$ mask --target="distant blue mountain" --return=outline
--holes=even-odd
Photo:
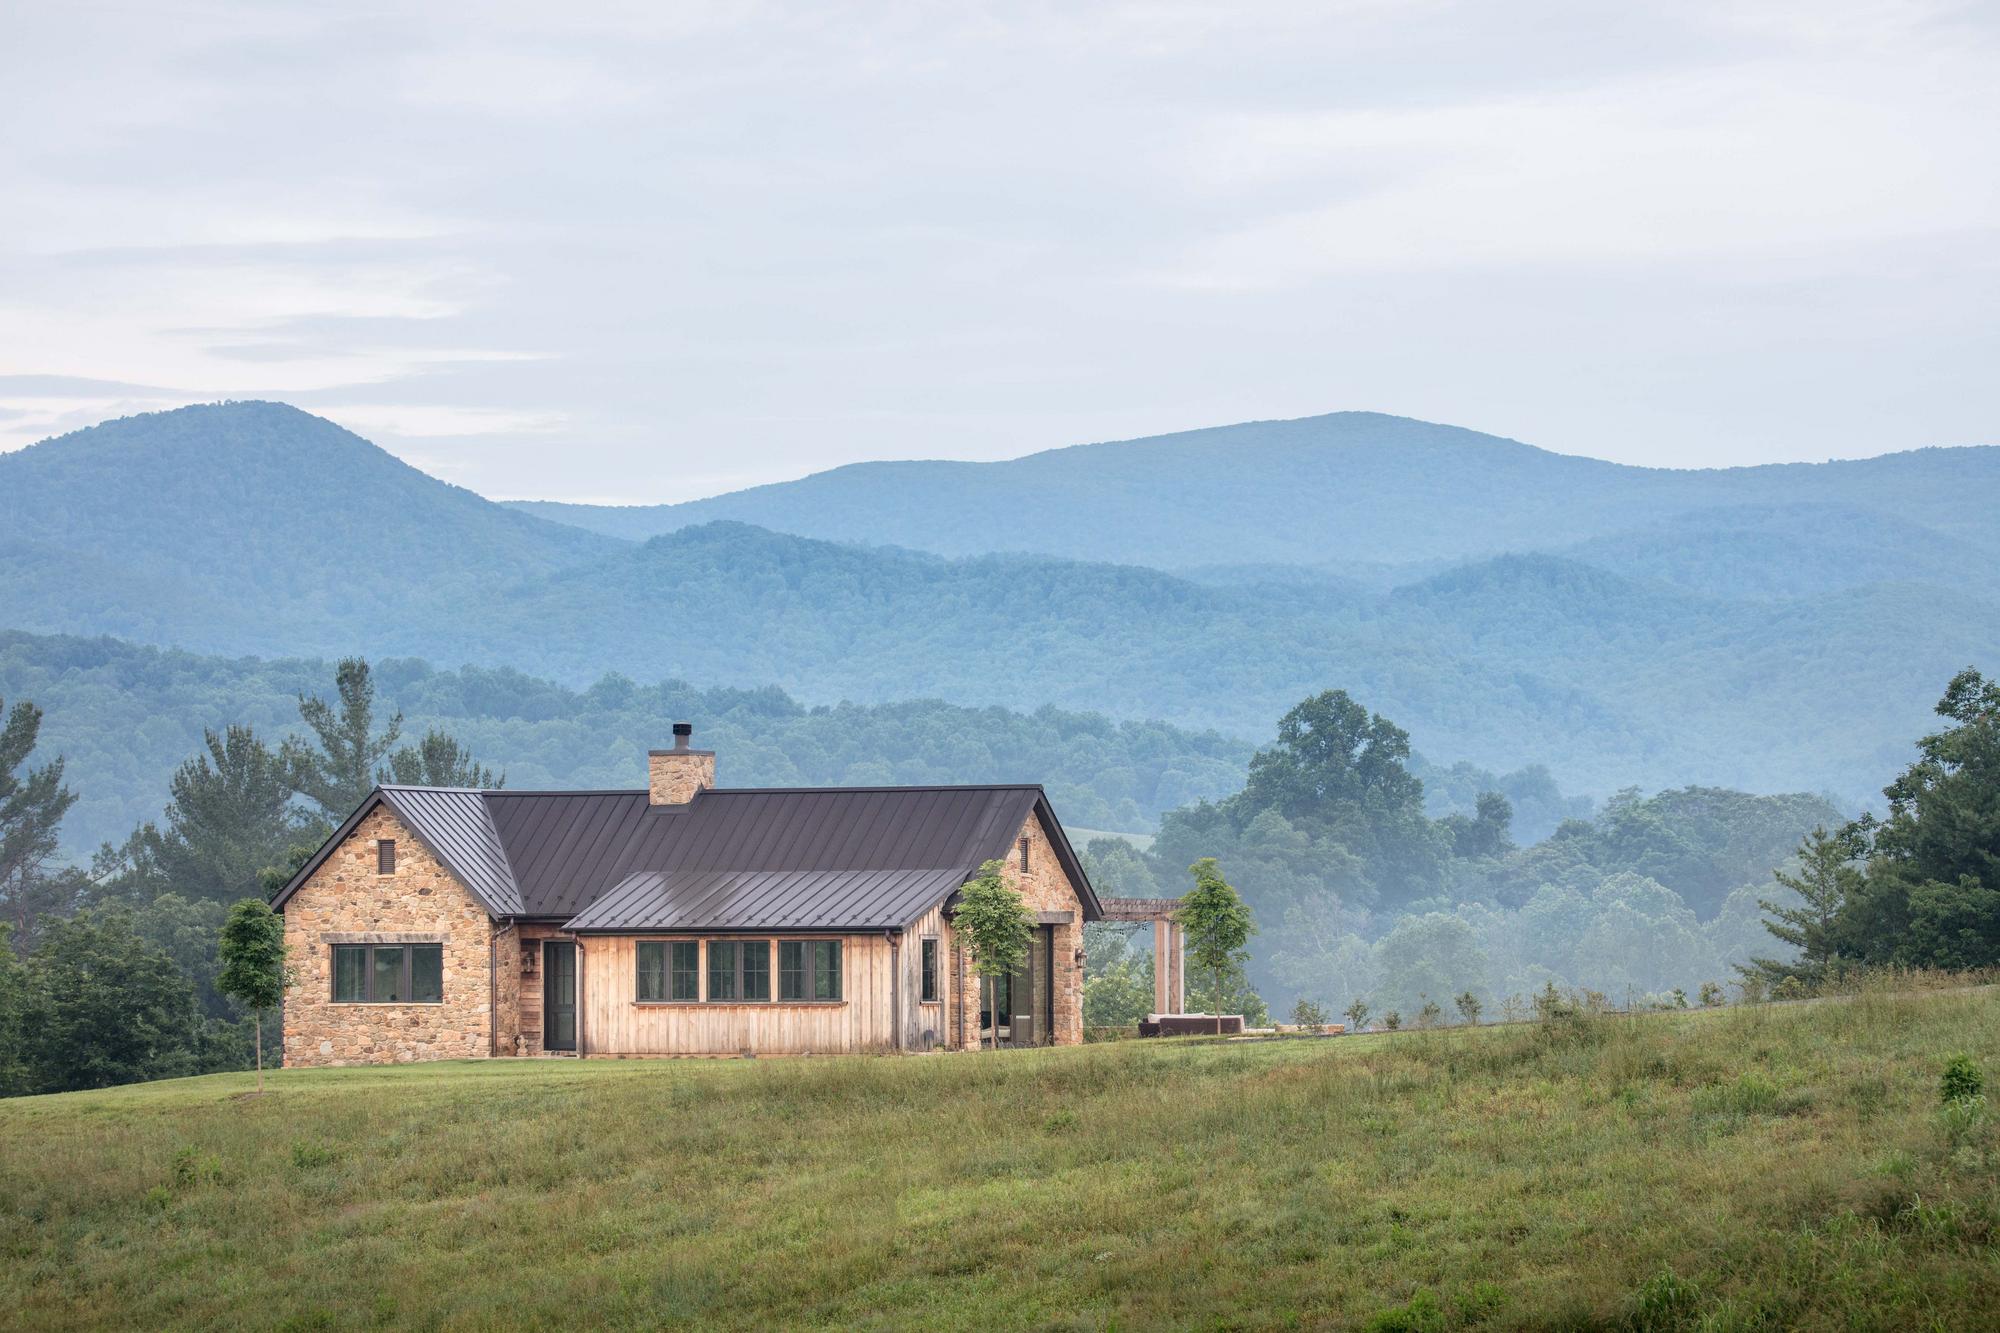
[[[1563,548],[1659,525],[1709,509],[1748,506],[1836,505],[1913,524],[1994,554],[2000,551],[2000,448],[1930,449],[1858,461],[1694,471],[1638,468],[1549,452],[1476,431],[1372,413],[1345,412],[1296,420],[1259,422],[1052,450],[1005,462],[883,462],[856,464],[786,482],[677,505],[617,507],[521,502],[522,511],[633,540],[721,518],[828,540],[909,547],[953,556],[1013,551],[1174,569],[1218,565],[1401,564]]]
[[[1402,724],[1432,759],[1504,772],[1542,763],[1572,793],[1701,783],[1765,791],[1823,789],[1858,805],[1899,768],[1946,678],[1967,663],[2000,664],[2000,614],[1986,578],[1993,450],[1931,451],[1862,463],[1704,474],[1648,474],[1385,417],[1285,422],[1277,443],[1242,451],[1359,458],[1402,479],[1373,497],[1357,481],[1318,530],[1367,551],[1345,524],[1383,533],[1373,559],[1330,554],[1311,569],[1273,556],[1287,523],[1230,512],[1231,494],[1283,489],[1255,477],[1198,505],[1177,467],[1216,477],[1220,431],[1169,438],[1140,486],[1128,464],[1148,451],[1131,444],[1040,456],[1073,476],[1125,477],[1126,482],[959,492],[952,527],[961,543],[1067,531],[1079,545],[1161,541],[1198,579],[1133,565],[1011,552],[953,556],[811,539],[732,521],[707,522],[638,544],[519,513],[428,477],[337,427],[276,404],[236,404],[123,420],[0,458],[0,628],[124,638],[209,653],[328,657],[350,652],[514,668],[581,689],[612,670],[637,680],[782,687],[807,703],[925,698],[1030,711],[1044,704],[1266,740],[1276,717],[1305,694],[1339,686]],[[1672,507],[1631,498],[1635,475],[1644,485],[1868,491],[1872,497]],[[1512,504],[1528,471],[1580,480]],[[1520,551],[1458,559],[1435,552],[1472,543],[1526,542]],[[1319,446],[1328,422],[1366,438],[1350,449]],[[1146,531],[1108,518],[1113,511],[1156,515]],[[1211,560],[1226,530],[1240,548]],[[1467,469],[1493,486],[1482,503]],[[1188,542],[1171,539],[1199,511]]]

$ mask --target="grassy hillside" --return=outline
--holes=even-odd
[[[851,465],[791,481],[676,505],[621,507],[530,503],[526,511],[634,540],[722,518],[832,540],[896,544],[955,556],[1005,550],[1172,568],[1223,563],[1407,562],[1559,548],[1723,506],[1844,505],[1918,525],[1926,531],[2000,551],[2000,521],[1984,498],[2000,488],[2000,449],[1923,450],[1866,460],[1695,471],[1639,468],[1549,452],[1473,430],[1368,412],[1343,412],[1293,420],[1253,422],[1146,438],[1051,450],[1004,462],[878,462]],[[1033,497],[1034,522],[1014,522],[1024,497]]]
[[[1138,1045],[979,1055],[712,1063],[512,1063],[278,1073],[262,1098],[237,1074],[0,1103],[0,1322],[15,1327],[661,1326],[1098,1327],[1667,1328],[1986,1328],[2000,1300],[2000,1162],[1990,1121],[1954,1137],[1938,1116],[1938,1071],[1955,1052],[2000,1069],[2000,996],[1987,989],[1566,1024],[1255,1045]]]

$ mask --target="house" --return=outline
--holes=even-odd
[[[1040,786],[717,788],[714,752],[690,749],[691,726],[678,723],[673,749],[649,752],[647,790],[549,792],[380,786],[276,896],[294,974],[284,1005],[284,1064],[310,1066],[520,1055],[643,1056],[973,1049],[984,1035],[1008,1045],[1080,1043],[1084,922],[1099,919],[1101,905]],[[1004,860],[1037,923],[1028,963],[995,986],[997,1016],[982,1011],[980,982],[950,922],[956,893],[986,860]]]

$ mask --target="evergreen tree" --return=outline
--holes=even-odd
[[[353,812],[375,787],[377,768],[392,751],[400,734],[402,718],[398,712],[379,733],[374,728],[374,687],[368,662],[358,657],[340,660],[336,669],[337,709],[318,697],[299,696],[299,714],[314,734],[317,745],[297,738],[287,739],[279,752],[293,789],[319,805],[329,819],[339,822]]]
[[[417,786],[493,789],[504,787],[505,777],[477,763],[469,752],[453,737],[440,729],[428,729],[418,745],[402,747],[390,755],[386,766],[376,774],[381,782]]]
[[[1764,924],[1770,934],[1799,951],[1795,961],[1755,958],[1741,971],[1758,973],[1771,985],[1792,974],[1809,983],[1820,981],[1837,963],[1840,955],[1838,940],[1840,914],[1861,883],[1862,875],[1855,863],[1863,848],[1860,834],[1851,826],[1831,835],[1824,827],[1816,827],[1798,848],[1800,868],[1796,875],[1781,869],[1772,872],[1777,882],[1797,894],[1801,902],[1794,906],[1759,898],[1759,908],[1767,914]]]
[[[1956,969],[2000,965],[2000,681],[1989,682],[1969,667],[1953,678],[1935,711],[1954,724],[1919,740],[1919,759],[1885,790],[1890,811],[1880,823],[1865,819],[1852,828],[1871,842],[1864,880],[1849,897],[1837,923],[1839,936],[1864,960]]]
[[[262,892],[262,871],[283,859],[290,847],[301,839],[324,834],[324,825],[313,829],[297,809],[288,766],[246,727],[229,725],[222,734],[204,732],[205,751],[184,762],[171,779],[163,829],[149,823],[135,834],[131,850],[132,868],[125,895],[142,901],[166,893],[223,904]]]
[[[16,948],[29,948],[40,917],[61,914],[72,909],[85,884],[80,875],[50,868],[58,850],[60,823],[77,798],[62,782],[64,760],[59,756],[34,769],[24,767],[37,744],[42,713],[33,703],[18,700],[0,724],[0,913],[13,929]]]

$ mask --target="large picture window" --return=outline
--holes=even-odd
[[[344,1003],[364,1003],[437,1004],[442,1002],[442,945],[436,944],[332,945],[333,1001]]]
[[[841,942],[837,940],[810,940],[806,941],[784,941],[779,944],[780,966],[780,999],[795,1001],[837,1001],[841,999]]]

